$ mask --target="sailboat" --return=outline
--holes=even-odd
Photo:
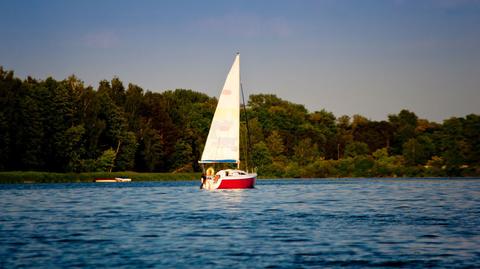
[[[220,95],[213,119],[211,124],[202,156],[199,162],[202,166],[203,171],[201,188],[208,190],[223,189],[238,189],[253,188],[256,180],[257,174],[248,172],[248,168],[246,168],[247,172],[240,169],[240,94],[241,90],[240,77],[240,56],[238,52],[227,76],[227,77]],[[236,169],[225,169],[215,172],[215,165],[220,165],[223,164],[236,164]],[[209,166],[206,170],[205,171],[205,166]]]

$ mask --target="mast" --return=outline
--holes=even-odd
[[[244,95],[242,84],[240,82],[240,87],[243,104],[243,108],[245,116],[246,124],[247,135],[246,138],[247,142],[247,146],[245,156],[245,164],[246,170],[248,173],[248,159],[249,151],[251,150],[250,137],[248,120],[248,116],[246,108],[245,100]]]

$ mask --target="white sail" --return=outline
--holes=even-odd
[[[235,163],[239,162],[240,119],[240,56],[237,54],[224,84],[211,125],[200,163],[218,163],[222,162]]]

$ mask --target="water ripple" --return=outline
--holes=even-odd
[[[176,268],[200,267],[205,268],[359,268],[372,267],[377,268],[476,267],[480,262],[480,180],[360,179],[343,179],[339,180],[259,180],[255,190],[206,192],[198,190],[197,182],[137,182],[129,184],[50,184],[0,185],[0,268],[22,267],[49,268],[53,267]]]

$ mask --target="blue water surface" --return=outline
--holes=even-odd
[[[199,182],[157,182],[0,185],[0,268],[28,267],[43,268],[73,267],[88,268],[193,268],[336,268],[394,267],[417,268],[480,268],[480,179],[318,179],[296,180],[258,180],[256,189],[231,191],[199,191]]]

